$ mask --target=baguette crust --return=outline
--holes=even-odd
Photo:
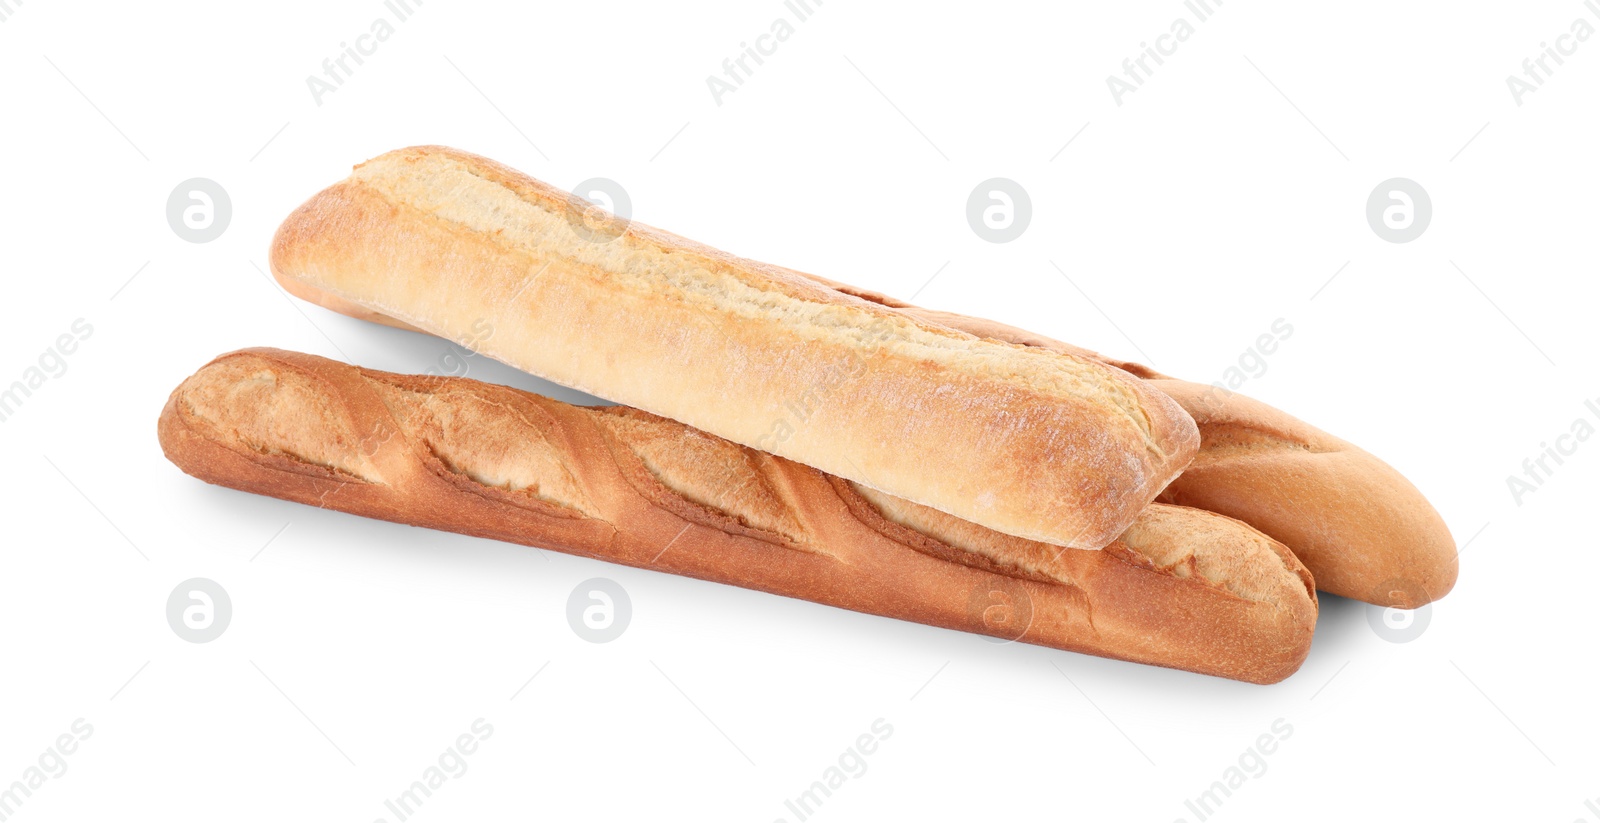
[[[1224,389],[1167,377],[1143,365],[1116,360],[1005,324],[915,306],[883,295],[810,275],[795,273],[851,295],[986,338],[1092,357],[1143,379],[1177,401],[1196,421],[1203,441],[1195,461],[1158,496],[1164,502],[1208,510],[1237,518],[1288,546],[1311,571],[1321,591],[1389,607],[1414,609],[1445,596],[1453,587],[1459,573],[1456,547],[1447,525],[1423,495],[1397,471],[1373,455],[1271,406]],[[303,299],[354,317],[416,331],[420,329],[290,280],[282,280],[284,287]]]
[[[781,594],[860,611],[1063,649],[1261,683],[1277,682],[1295,671],[1307,655],[1318,609],[1310,575],[1286,548],[1231,518],[1177,506],[1152,505],[1125,535],[1100,551],[1066,549],[1010,536],[635,409],[573,406],[517,390],[463,379],[393,375],[275,349],[250,349],[223,355],[183,382],[170,396],[157,425],[164,454],[183,471],[210,483],[381,519],[531,545]]]
[[[1264,403],[1226,389],[1169,377],[1141,364],[1122,361],[1008,325],[953,313],[921,308],[875,292],[796,272],[847,294],[982,337],[1091,358],[1139,377],[1175,400],[1196,420],[1203,440],[1195,461],[1157,497],[1162,502],[1199,508],[1235,517],[1288,546],[1311,571],[1321,591],[1388,607],[1414,609],[1448,595],[1458,578],[1458,550],[1446,523],[1421,492],[1393,467],[1366,451]]]
[[[270,261],[275,275],[293,293],[318,292],[461,343],[523,370],[610,400],[641,408],[1011,534],[1061,546],[1098,549],[1116,537],[1191,460],[1200,443],[1192,419],[1165,395],[1091,358],[980,337],[852,296],[789,270],[739,258],[640,224],[590,228],[572,197],[488,159],[445,148],[425,147],[395,151],[359,166],[349,179],[318,194],[288,217],[274,240]]]
[[[1291,548],[1313,574],[1321,591],[1393,608],[1414,609],[1447,595],[1458,577],[1458,549],[1446,523],[1422,493],[1399,472],[1369,452],[1264,403],[1220,387],[1171,378],[1142,365],[1120,361],[999,323],[907,306],[907,310],[927,320],[1014,343],[1091,356],[1140,377],[1178,402],[1197,422],[1203,439],[1196,461],[1157,498],[1162,502],[1195,507],[1238,518]]]

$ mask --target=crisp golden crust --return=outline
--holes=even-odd
[[[1174,399],[1195,418],[1203,439],[1196,460],[1157,498],[1163,502],[1204,509],[1237,518],[1288,546],[1313,573],[1319,590],[1389,607],[1416,608],[1446,595],[1457,581],[1457,547],[1446,523],[1420,491],[1395,469],[1367,452],[1264,403],[1227,390],[1168,377],[1142,365],[1118,361],[1004,324],[911,306],[857,289],[855,294],[976,335],[1096,358],[1136,375]]]
[[[1290,548],[1309,569],[1321,591],[1390,607],[1416,608],[1447,595],[1458,576],[1458,551],[1447,525],[1419,490],[1397,471],[1372,454],[1260,401],[1224,389],[1168,377],[1144,365],[1120,360],[1001,323],[916,306],[876,292],[791,270],[790,274],[929,322],[986,338],[1093,359],[1130,373],[1172,398],[1195,419],[1203,440],[1194,462],[1157,497],[1162,502],[1204,509],[1239,519]]]
[[[1075,651],[1262,683],[1277,682],[1296,670],[1308,652],[1318,606],[1306,570],[1287,550],[1234,520],[1197,510],[1155,504],[1127,535],[1099,551],[1067,549],[1005,535],[816,471],[633,409],[576,407],[529,393],[464,379],[393,375],[281,350],[251,349],[220,356],[174,390],[157,424],[163,450],[183,471],[211,483],[376,518],[539,546],[801,598],[840,607]]]
[[[867,303],[902,312],[928,324],[962,331],[975,336],[1097,360],[1143,379],[1172,398],[1196,419],[1202,436],[1199,454],[1191,467],[1163,490],[1160,500],[1208,509],[1238,518],[1291,547],[1314,574],[1322,591],[1390,606],[1415,607],[1444,596],[1454,586],[1458,569],[1455,542],[1442,518],[1413,485],[1377,457],[1258,401],[1224,390],[1167,377],[1143,365],[1106,358],[1094,352],[999,323],[922,308],[876,293],[801,272],[751,263],[791,287],[800,280]],[[407,322],[347,300],[274,269],[281,283],[292,293],[329,309],[376,322],[421,331]],[[721,254],[679,239],[702,254]],[[287,221],[283,232],[298,228]]]
[[[1195,461],[1159,495],[1160,501],[1214,511],[1239,519],[1288,546],[1312,572],[1321,591],[1388,606],[1413,609],[1444,596],[1453,588],[1459,570],[1455,543],[1446,524],[1422,494],[1392,467],[1365,451],[1263,403],[1229,391],[1167,377],[1143,365],[1107,358],[1090,351],[999,323],[917,307],[883,295],[809,275],[794,273],[858,298],[984,337],[1093,357],[1143,379],[1177,401],[1196,419],[1203,440]],[[332,295],[286,280],[284,285],[306,300],[358,318],[420,331],[394,319],[341,301]]]
[[[1012,534],[1063,546],[1098,549],[1118,535],[1191,459],[1200,441],[1191,419],[1166,396],[1091,358],[980,337],[840,292],[793,271],[742,259],[637,223],[596,235],[568,195],[492,161],[446,148],[422,147],[393,152],[360,165],[349,179],[318,194],[285,219],[270,254],[274,274],[296,295],[322,295],[329,307],[384,317],[443,336],[547,379],[660,415]]]

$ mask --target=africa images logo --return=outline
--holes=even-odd
[[[1523,59],[1522,65],[1524,78],[1513,74],[1507,76],[1506,83],[1516,105],[1520,107],[1524,104],[1526,95],[1533,93],[1555,74],[1556,69],[1564,65],[1567,58],[1575,55],[1580,45],[1590,39],[1596,33],[1596,26],[1586,17],[1581,16],[1572,21],[1567,31],[1555,37],[1553,44],[1545,40],[1539,44],[1540,52],[1536,57]],[[1585,0],[1583,6],[1596,20],[1600,20],[1600,0]]]
[[[385,0],[384,6],[394,17],[396,22],[392,23],[385,17],[378,17],[369,25],[369,30],[353,38],[354,42],[344,41],[339,44],[340,51],[336,57],[326,58],[322,61],[323,76],[307,75],[306,84],[317,106],[322,106],[325,96],[339,90],[354,74],[356,69],[365,63],[366,58],[373,56],[381,45],[389,40],[396,31],[396,26],[408,20],[417,11],[413,6],[423,6],[422,0]]]
[[[1506,485],[1518,508],[1524,504],[1526,496],[1536,492],[1545,485],[1565,462],[1576,454],[1581,446],[1597,432],[1596,425],[1589,420],[1589,416],[1600,422],[1600,397],[1584,400],[1584,408],[1588,415],[1575,418],[1566,431],[1548,440],[1540,442],[1538,453],[1523,460],[1521,465],[1522,475],[1507,474]]]
[[[722,60],[723,78],[714,74],[706,76],[706,84],[717,106],[723,105],[725,95],[733,93],[754,75],[755,68],[751,66],[752,61],[757,68],[765,63],[765,59],[775,54],[780,46],[796,33],[796,24],[802,24],[816,13],[816,7],[823,5],[822,0],[785,0],[784,6],[793,14],[796,22],[792,24],[788,18],[780,16],[772,21],[768,31],[755,37],[753,44],[748,41],[740,42],[741,53],[734,57]]]
[[[1127,79],[1112,74],[1107,76],[1106,83],[1118,107],[1122,106],[1126,95],[1133,93],[1154,75],[1155,68],[1165,64],[1165,59],[1174,55],[1180,46],[1197,32],[1196,24],[1185,17],[1179,17],[1170,24],[1169,31],[1156,37],[1153,46],[1147,40],[1139,44],[1141,51],[1137,57],[1125,58],[1122,62],[1123,73]],[[1186,0],[1184,6],[1200,24],[1205,22],[1217,11],[1212,7],[1223,5],[1222,0]]]

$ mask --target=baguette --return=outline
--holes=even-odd
[[[1399,472],[1374,455],[1267,404],[1223,388],[1169,377],[1141,364],[1109,358],[1092,351],[1000,323],[947,312],[925,309],[870,291],[796,272],[847,294],[905,312],[921,320],[958,329],[982,337],[1094,359],[1134,375],[1178,402],[1196,421],[1203,439],[1195,461],[1157,497],[1162,502],[1199,508],[1237,518],[1288,546],[1311,571],[1321,591],[1392,608],[1414,609],[1447,595],[1458,577],[1458,551],[1447,524],[1422,493]]]
[[[1458,571],[1457,550],[1447,524],[1417,488],[1376,456],[1264,403],[1226,389],[1168,377],[1142,365],[1114,359],[1011,326],[952,313],[921,308],[887,296],[807,274],[794,272],[835,290],[938,324],[987,338],[1095,359],[1134,375],[1175,400],[1196,420],[1202,440],[1197,457],[1158,497],[1159,501],[1217,512],[1242,521],[1289,547],[1310,570],[1321,591],[1388,607],[1414,609],[1445,596],[1454,587]],[[300,298],[350,316],[414,331],[421,329],[286,278],[281,285]]]
[[[581,407],[470,379],[393,375],[275,349],[248,349],[221,356],[184,381],[171,395],[158,420],[159,439],[166,456],[182,470],[209,483],[375,518],[519,543],[745,587],[874,614],[1074,651],[1260,683],[1278,682],[1296,670],[1307,655],[1318,610],[1311,576],[1286,548],[1229,517],[1155,503],[1103,551],[1069,549],[1010,536],[628,407]]]
[[[1176,403],[1126,373],[1086,357],[980,337],[849,295],[791,271],[729,255],[638,223],[594,229],[582,222],[582,201],[490,160],[442,147],[421,147],[392,152],[358,166],[352,176],[314,196],[284,221],[270,248],[271,269],[291,290],[318,291],[465,345],[525,371],[615,402],[637,407],[1008,534],[1060,546],[1098,549],[1117,537],[1192,459],[1201,441],[1193,421]]]

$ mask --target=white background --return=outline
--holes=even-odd
[[[5,535],[0,552],[0,785],[16,779],[81,716],[94,731],[13,819],[396,819],[386,807],[480,716],[495,729],[415,819],[798,819],[787,806],[880,717],[894,732],[813,819],[1200,819],[1188,806],[1281,717],[1294,731],[1213,818],[1597,819],[1583,801],[1599,796],[1592,588],[1600,567],[1590,518],[1600,473],[1600,438],[1587,443],[1519,506],[1505,482],[1600,397],[1595,345],[1599,35],[1517,106],[1504,79],[1590,10],[1571,0],[1487,6],[1228,2],[1118,107],[1105,80],[1187,10],[1180,4],[899,4],[830,0],[718,107],[705,79],[787,11],[780,3],[426,4],[319,106],[305,80],[388,10],[379,3],[10,3],[0,30],[0,257],[7,280],[0,384],[17,379],[79,317],[94,328],[67,364],[0,426]],[[1372,630],[1363,604],[1325,596],[1314,650],[1299,674],[1271,688],[1015,645],[531,549],[387,524],[202,485],[162,459],[154,423],[168,392],[213,355],[254,344],[303,350],[389,370],[424,372],[455,353],[441,341],[365,325],[289,299],[261,274],[272,229],[296,204],[376,153],[425,142],[485,153],[562,187],[599,175],[623,184],[638,219],[723,248],[948,309],[994,318],[1210,383],[1281,317],[1295,332],[1242,389],[1388,459],[1431,497],[1465,548],[1459,584],[1413,643],[1389,644]],[[1030,229],[1009,245],[978,240],[963,213],[974,185],[996,175],[1021,182],[1034,202]],[[190,577],[213,578],[232,594],[233,623],[209,645],[179,640],[163,616],[169,591]],[[1379,180],[1416,179],[1432,196],[1434,220],[1414,243],[1385,243],[1365,222],[1365,200]],[[232,225],[209,245],[181,241],[164,218],[168,193],[192,176],[217,180],[233,200]],[[599,646],[577,639],[563,615],[570,591],[598,575],[630,593],[634,620],[620,640]],[[536,382],[478,358],[471,376],[534,388]]]

